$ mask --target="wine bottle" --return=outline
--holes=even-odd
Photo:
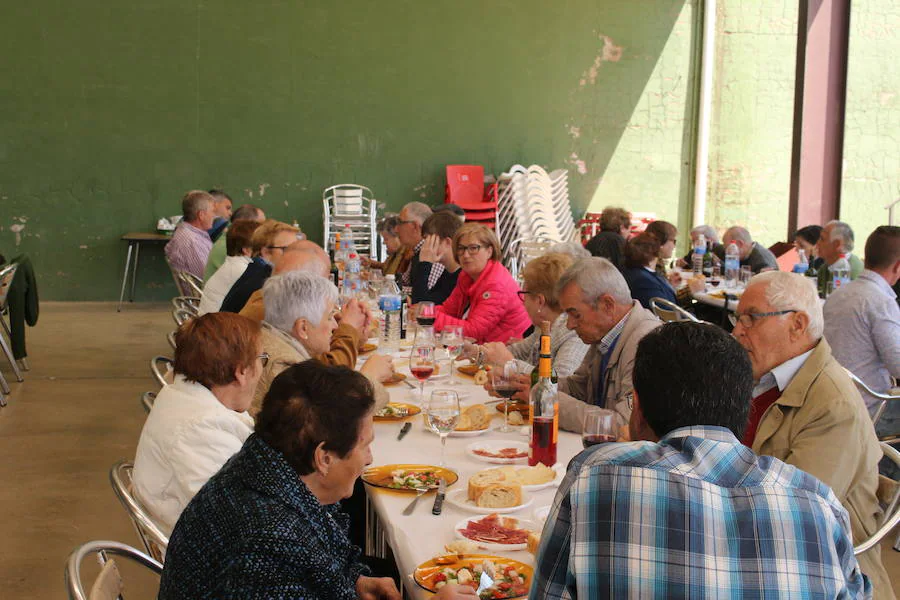
[[[540,462],[551,468],[556,462],[558,434],[558,395],[557,386],[552,375],[552,364],[550,334],[550,321],[543,321],[541,326],[540,349],[538,371],[538,383],[532,389],[530,399],[530,411],[531,439],[529,447],[529,465],[534,466]]]

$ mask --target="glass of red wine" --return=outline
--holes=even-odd
[[[410,356],[410,370],[412,374],[420,383],[420,402],[424,404],[424,389],[425,381],[432,376],[435,366],[434,346],[430,344],[413,345]]]
[[[496,394],[504,398],[504,423],[495,430],[506,433],[517,431],[516,429],[509,425],[509,406],[512,402],[511,398],[519,391],[518,380],[518,376],[520,372],[519,366],[515,361],[511,360],[501,366],[497,366],[491,369],[491,382],[493,390]]]
[[[718,287],[721,281],[721,267],[718,265],[713,265],[711,276],[709,281],[710,285],[714,288]]]
[[[598,444],[617,441],[619,435],[619,427],[620,419],[618,414],[614,411],[594,406],[585,409],[582,434],[583,447],[587,448]]]
[[[418,325],[424,327],[433,326],[435,321],[435,303],[428,301],[424,301],[419,303],[418,302],[416,320]]]

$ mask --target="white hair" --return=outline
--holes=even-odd
[[[316,274],[300,271],[293,271],[270,277],[262,288],[265,311],[265,321],[281,331],[290,332],[298,319],[305,319],[315,326],[319,325],[325,316],[326,307],[338,301],[338,291],[333,282]]]
[[[716,230],[712,226],[705,224],[694,227],[690,232],[693,235],[699,234],[703,234],[705,239],[708,241],[718,242],[719,239]]]
[[[574,241],[570,241],[566,242],[559,242],[553,245],[549,248],[548,253],[555,253],[564,254],[569,256],[576,260],[587,258],[591,256],[590,252],[579,243]]]
[[[803,275],[779,271],[772,271],[758,274],[751,279],[750,284],[759,284],[766,285],[765,296],[767,301],[775,311],[794,310],[807,314],[809,321],[807,333],[813,341],[817,341],[823,336],[824,324],[822,305],[819,298],[815,283]],[[787,318],[786,314],[780,318]]]
[[[556,286],[557,297],[571,283],[576,284],[581,289],[584,302],[595,305],[602,295],[609,295],[619,304],[632,304],[632,297],[628,285],[620,271],[607,259],[599,257],[590,257],[578,260],[562,274]]]
[[[842,243],[842,249],[847,252],[851,252],[853,250],[855,243],[855,238],[853,230],[847,223],[837,220],[833,220],[826,223],[825,227],[831,227],[829,234],[829,240],[840,239]]]
[[[407,212],[409,220],[415,221],[421,226],[429,216],[430,217],[433,213],[432,209],[427,205],[421,202],[412,202],[407,204],[403,207]]]

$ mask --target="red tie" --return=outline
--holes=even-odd
[[[781,393],[780,388],[776,385],[752,399],[747,427],[742,442],[746,447],[752,447],[757,431],[758,426],[763,415],[770,406],[781,397]]]

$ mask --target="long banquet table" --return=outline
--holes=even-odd
[[[407,597],[426,599],[432,595],[416,585],[411,575],[418,565],[442,553],[446,544],[455,540],[454,525],[466,518],[479,518],[483,515],[463,510],[445,500],[441,516],[434,516],[431,511],[435,494],[429,493],[421,497],[413,514],[405,517],[401,513],[414,497],[414,493],[394,491],[366,486],[368,501],[398,565]],[[440,458],[440,438],[426,429],[423,418],[420,414],[402,421],[376,422],[372,466],[408,463],[438,465]],[[448,496],[453,490],[466,489],[468,477],[483,469],[501,466],[480,461],[466,454],[466,447],[474,441],[504,439],[528,442],[527,436],[520,433],[503,433],[493,430],[502,423],[503,414],[489,407],[496,416],[489,431],[476,437],[448,437],[446,449],[446,467],[459,474],[459,480],[447,490]],[[487,393],[469,377],[458,375],[456,381],[462,385],[449,386],[445,377],[425,385],[426,398],[434,389],[452,389],[460,392],[460,402],[463,407],[492,400]],[[582,450],[580,435],[560,430],[558,442],[558,461],[564,469],[570,458]],[[533,504],[509,515],[535,521],[534,510],[552,504],[557,488],[551,487],[531,493]],[[419,392],[401,383],[388,387],[392,401],[419,405]],[[532,565],[535,559],[527,551],[499,552],[480,551],[507,557]],[[405,359],[395,354],[395,368],[418,386],[418,382],[411,378]],[[408,421],[413,424],[409,433],[399,442],[397,436],[403,423]]]

